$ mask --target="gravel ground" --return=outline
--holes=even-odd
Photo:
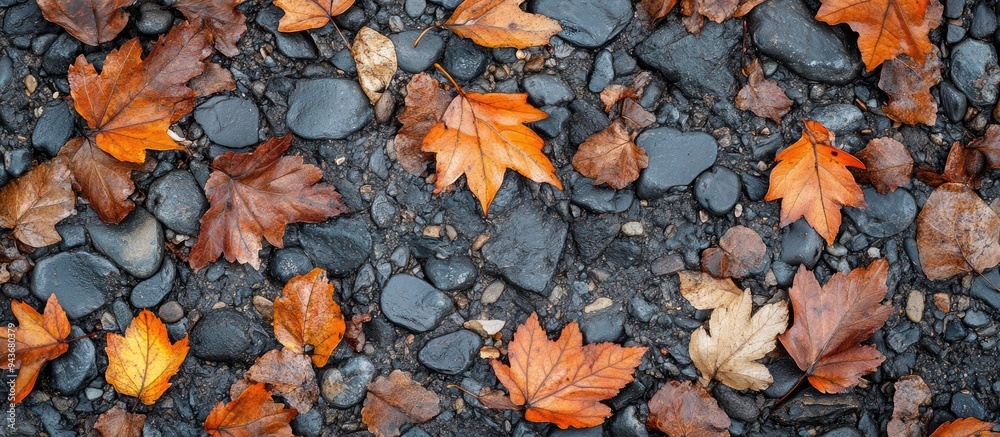
[[[347,314],[371,313],[367,347],[357,355],[343,344],[317,376],[324,393],[316,408],[292,422],[296,434],[308,436],[367,435],[360,418],[362,387],[375,376],[402,368],[443,398],[441,415],[406,432],[406,436],[645,436],[646,401],[665,380],[698,377],[686,350],[691,332],[708,318],[679,296],[676,270],[699,268],[700,253],[736,224],[757,230],[768,246],[769,267],[740,283],[752,290],[756,305],[784,298],[798,263],[814,269],[821,280],[884,257],[890,264],[888,297],[898,310],[871,339],[887,359],[866,385],[837,396],[803,390],[778,407],[772,405],[801,375],[787,356],[778,352],[764,360],[776,381],[766,392],[737,392],[719,384],[712,392],[733,420],[732,435],[882,436],[891,414],[892,384],[902,375],[918,373],[933,390],[929,429],[956,417],[1000,418],[1000,380],[996,378],[1000,316],[1000,272],[933,282],[923,277],[916,259],[914,216],[931,191],[921,182],[884,196],[866,188],[867,210],[849,210],[835,244],[829,247],[802,221],[778,228],[779,202],[763,202],[774,152],[798,139],[804,117],[823,122],[847,151],[858,152],[871,137],[893,136],[907,145],[917,164],[942,169],[949,144],[980,136],[991,121],[1000,81],[995,45],[1000,42],[994,1],[947,0],[944,24],[930,36],[941,49],[944,82],[933,89],[942,106],[935,127],[896,126],[879,111],[887,98],[877,87],[878,71],[864,74],[850,30],[815,22],[816,0],[768,0],[745,19],[707,25],[699,38],[688,34],[675,13],[652,28],[627,0],[536,0],[528,8],[558,18],[566,29],[550,46],[524,50],[480,48],[445,31],[430,33],[415,50],[409,44],[420,30],[448,16],[458,0],[362,0],[336,20],[350,40],[362,25],[393,36],[401,68],[391,89],[399,114],[408,77],[440,61],[468,90],[524,92],[552,117],[535,125],[566,189],[562,191],[509,174],[486,219],[465,186],[434,196],[431,184],[402,170],[388,145],[399,126],[395,118],[379,123],[355,81],[353,61],[333,27],[284,35],[275,30],[282,12],[265,0],[249,1],[242,6],[250,25],[235,57],[214,59],[233,73],[239,89],[205,100],[174,129],[193,143],[187,153],[157,152],[155,170],[135,173],[137,209],[121,225],[104,225],[85,204],[58,226],[63,242],[32,252],[33,272],[2,287],[0,322],[11,321],[10,300],[26,300],[39,309],[41,290],[61,289],[76,334],[126,327],[140,308],[153,308],[168,324],[172,338],[191,335],[191,353],[159,403],[136,410],[147,414],[146,436],[201,436],[203,419],[259,354],[278,346],[264,314],[288,278],[322,266],[335,278],[336,298]],[[478,359],[478,347],[494,343],[462,330],[465,320],[504,319],[503,339],[534,310],[550,333],[572,321],[581,323],[586,340],[650,346],[632,384],[610,402],[616,414],[600,428],[570,431],[523,421],[519,412],[486,411],[448,384],[472,388],[498,385],[486,360]],[[219,262],[195,274],[178,256],[192,246],[206,204],[202,192],[212,157],[290,132],[298,135],[291,152],[320,167],[355,213],[322,223],[289,226],[283,250],[264,245],[262,269]],[[68,103],[67,65],[81,52],[98,64],[109,51],[135,35],[149,43],[181,17],[149,0],[130,8],[133,19],[116,41],[97,47],[84,46],[43,18],[33,0],[0,0],[0,186],[53,156],[72,134],[86,127]],[[102,335],[75,343],[43,373],[34,391],[18,409],[16,435],[91,435],[97,415],[115,405],[133,404],[104,381],[105,341]],[[658,120],[637,139],[650,155],[650,166],[635,185],[621,190],[594,188],[569,162],[579,142],[609,123],[596,94],[608,83],[627,83],[641,69],[656,73],[641,102]],[[739,67],[756,57],[796,104],[781,126],[733,108],[733,97],[744,81]],[[980,193],[989,201],[1000,197],[1000,187],[989,174]]]

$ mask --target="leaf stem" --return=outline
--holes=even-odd
[[[776,407],[783,403],[787,398],[793,394],[805,379],[809,376],[809,372],[804,372],[798,379],[785,395],[784,395],[777,401],[773,405],[773,407]]]
[[[434,65],[452,84],[457,90],[460,95],[465,96],[465,92],[462,88],[454,79],[439,63],[435,63]]]
[[[85,338],[92,338],[96,336],[96,332],[92,332],[90,333],[68,339],[63,342],[68,343],[66,344],[73,342],[84,339]]]
[[[424,29],[418,36],[413,43],[413,47],[416,48],[418,44],[422,39],[425,35],[427,33],[431,30],[440,27],[441,23],[437,22],[435,24]]]
[[[331,19],[330,22],[332,24],[339,35],[352,55],[352,57],[356,57],[356,54],[353,49],[351,45],[346,38],[335,21]]]

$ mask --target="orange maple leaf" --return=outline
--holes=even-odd
[[[871,71],[887,60],[906,54],[918,63],[923,64],[933,46],[928,36],[929,31],[938,25],[929,20],[926,13],[930,0],[821,0],[821,6],[816,15],[816,19],[832,25],[846,23],[859,34],[858,46],[867,71]]]
[[[829,244],[833,244],[842,221],[841,206],[866,207],[862,191],[847,167],[865,168],[863,163],[848,153],[832,146],[835,135],[818,122],[805,120],[801,139],[774,157],[779,162],[770,174],[770,186],[765,198],[768,202],[781,198],[781,227],[786,226],[798,219],[803,217]]]
[[[126,330],[124,336],[108,332],[106,351],[108,362],[105,378],[121,394],[136,397],[146,405],[153,405],[170,386],[169,379],[178,371],[189,351],[187,335],[173,344],[169,341],[165,324],[149,310],[143,310],[133,321]]]
[[[462,37],[470,39],[477,44],[489,48],[501,48],[508,47],[521,49],[549,44],[551,37],[563,30],[557,21],[543,15],[525,12],[519,6],[525,0],[465,0],[456,8],[454,13],[443,26]]]
[[[160,38],[147,57],[141,60],[142,47],[138,39],[132,39],[108,55],[100,75],[84,55],[80,55],[67,73],[76,110],[87,122],[92,131],[89,135],[100,148],[119,160],[140,163],[145,161],[146,149],[159,150],[184,149],[167,134],[169,126],[193,110],[196,93],[186,85],[188,81],[202,73],[204,69],[203,60],[212,54],[207,35],[198,24],[184,23]]]
[[[278,30],[282,32],[293,32],[314,29],[325,26],[332,18],[345,12],[354,4],[354,0],[274,0],[274,4],[282,9],[285,14],[280,20]]]
[[[14,363],[20,367],[14,383],[14,398],[10,401],[15,404],[24,399],[31,391],[44,364],[60,356],[68,350],[67,338],[71,328],[66,314],[60,305],[55,294],[50,294],[43,315],[26,303],[19,301],[11,301],[11,310],[19,324],[14,336],[15,348]]]
[[[38,0],[38,5],[46,20],[58,24],[74,37],[87,45],[94,46],[113,40],[123,28],[127,25],[129,16],[123,9],[133,4],[136,0]]]
[[[633,371],[641,362],[647,347],[624,347],[609,342],[583,345],[583,338],[577,323],[572,322],[563,329],[557,341],[551,341],[539,323],[537,314],[532,314],[516,331],[508,347],[509,366],[497,360],[490,360],[497,377],[510,393],[510,400],[516,405],[525,407],[525,419],[535,422],[551,422],[563,430],[569,427],[584,428],[600,425],[613,411],[601,402],[614,396],[633,379]]]
[[[293,435],[289,422],[298,414],[294,409],[287,408],[273,401],[271,392],[267,389],[264,383],[256,383],[246,387],[239,395],[235,397],[227,404],[220,402],[213,408],[207,417],[204,426],[207,433],[213,437],[248,436],[259,436],[292,437]]]
[[[327,278],[325,270],[316,268],[306,274],[294,277],[287,282],[280,297],[274,300],[273,326],[277,340],[291,351],[301,354],[305,353],[306,345],[312,346],[312,361],[316,367],[323,367],[344,336],[346,325],[340,306],[333,300],[334,287]]]
[[[943,423],[929,437],[1000,437],[1000,432],[993,432],[995,424],[987,422],[971,417],[967,417]]]

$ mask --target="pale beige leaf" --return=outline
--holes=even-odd
[[[389,38],[368,27],[362,27],[355,38],[353,49],[359,82],[363,90],[373,104],[377,102],[388,87],[397,69],[397,60],[394,45]]]
[[[714,309],[725,306],[742,297],[744,293],[735,285],[731,279],[718,279],[707,273],[698,271],[678,271],[680,282],[680,293],[696,308],[702,310]]]

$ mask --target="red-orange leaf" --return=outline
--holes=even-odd
[[[70,140],[60,149],[59,154],[68,160],[72,175],[74,189],[87,200],[89,204],[105,222],[118,223],[134,209],[135,204],[128,197],[134,192],[135,186],[131,176],[132,171],[140,169],[140,165],[130,162],[120,161],[95,146],[89,139],[78,137]]]
[[[94,46],[113,40],[128,22],[129,14],[122,10],[132,4],[136,0],[37,0],[45,19],[61,26],[77,39],[88,45]]]
[[[354,4],[354,0],[274,0],[273,4],[284,10],[285,15],[280,19],[278,31],[283,32],[293,32],[320,28],[330,22],[332,18],[345,12]]]
[[[206,432],[213,437],[245,437],[266,435],[277,437],[292,437],[293,433],[288,423],[296,416],[297,412],[273,401],[271,392],[267,390],[264,383],[256,383],[247,387],[235,398],[227,404],[219,403],[211,410],[204,424]]]
[[[903,144],[889,137],[871,139],[864,149],[858,152],[857,157],[865,164],[865,169],[860,172],[865,180],[873,185],[879,193],[885,194],[898,188],[909,184],[913,167],[913,159],[909,152]]]
[[[691,437],[730,436],[728,429],[731,425],[731,420],[718,404],[701,385],[690,382],[669,381],[655,393],[648,403],[650,413],[647,422],[648,428],[654,428],[672,437]]]
[[[593,179],[595,185],[606,184],[616,189],[621,189],[638,179],[641,170],[648,167],[648,156],[644,149],[634,144],[634,135],[629,132],[621,118],[615,120],[607,128],[592,135],[583,142],[573,157],[572,162],[575,169],[585,176]]]
[[[657,20],[666,16],[674,7],[678,2],[678,0],[641,0],[640,4],[647,12],[653,20]]]
[[[735,99],[735,106],[744,111],[749,110],[759,117],[767,118],[780,125],[782,117],[788,113],[793,104],[775,80],[766,79],[759,59],[755,59],[748,68],[749,72],[746,85],[740,90]]]
[[[340,306],[333,300],[334,287],[328,279],[324,270],[320,268],[315,268],[307,274],[294,277],[287,282],[280,297],[274,300],[273,324],[276,339],[294,353],[305,354],[307,345],[312,347],[312,360],[316,367],[323,367],[344,336],[346,325]]]
[[[172,5],[190,20],[198,19],[204,22],[206,30],[210,32],[215,46],[221,53],[231,57],[236,55],[240,52],[235,45],[247,30],[246,17],[236,7],[247,0],[174,0]]]
[[[39,314],[36,310],[24,302],[11,301],[11,311],[20,324],[14,334],[15,364],[20,367],[14,382],[14,397],[10,402],[17,404],[30,393],[44,364],[66,352],[69,348],[66,339],[70,333],[70,325],[66,314],[61,307],[55,294],[50,294],[43,314]]]
[[[407,92],[404,109],[398,117],[399,122],[403,125],[398,131],[393,143],[397,159],[402,167],[413,175],[420,175],[425,170],[426,166],[432,155],[421,150],[423,141],[431,127],[440,121],[452,98],[442,87],[440,83],[427,73],[419,73],[411,79],[406,88]]]
[[[14,237],[22,243],[34,247],[43,247],[61,241],[61,237],[55,229],[56,224],[73,213],[75,200],[70,181],[70,174],[65,159],[57,158],[42,164],[0,188],[0,228],[13,229]]]
[[[930,0],[821,0],[821,6],[815,18],[832,25],[846,23],[859,34],[858,46],[867,71],[871,71],[887,60],[905,53],[922,64],[933,47],[927,33],[938,25],[929,21],[926,13]]]
[[[563,30],[557,21],[543,15],[525,12],[519,5],[525,0],[464,0],[456,9],[444,26],[462,37],[470,39],[478,45],[491,48],[511,47],[521,49],[548,44],[551,37]]]
[[[918,167],[915,173],[918,180],[933,187],[937,187],[943,184],[951,182],[967,185],[974,189],[982,188],[982,179],[989,167],[990,154],[987,150],[970,146],[978,142],[974,142],[968,147],[963,146],[958,142],[954,142],[947,156],[943,173],[939,174],[924,166]]]
[[[361,413],[363,422],[368,426],[368,430],[378,437],[395,436],[400,435],[400,427],[406,424],[417,424],[429,421],[440,413],[440,397],[412,380],[409,372],[405,372],[397,369],[392,371],[388,377],[380,376],[367,386],[367,393]]]
[[[995,432],[991,431],[997,426],[995,424],[970,417],[968,417],[944,423],[938,427],[930,437],[1000,437],[1000,432]]]
[[[100,433],[102,437],[142,437],[142,429],[147,415],[129,413],[116,406],[100,415],[94,425],[94,428]]]

